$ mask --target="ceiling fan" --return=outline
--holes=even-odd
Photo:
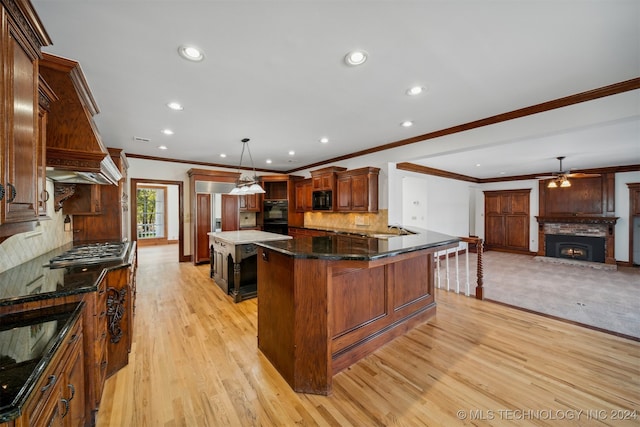
[[[564,171],[562,167],[562,162],[565,156],[560,156],[556,158],[559,160],[559,171],[549,176],[541,176],[537,178],[543,180],[549,179],[550,180],[547,186],[549,188],[554,188],[561,187],[565,188],[571,186],[571,181],[570,183],[569,178],[580,178],[595,177],[600,176],[600,174],[578,173],[571,173],[570,170]]]

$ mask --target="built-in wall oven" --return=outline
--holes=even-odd
[[[287,235],[288,233],[288,200],[265,200],[263,207],[263,231]]]

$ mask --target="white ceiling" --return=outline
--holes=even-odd
[[[94,117],[105,145],[141,155],[238,166],[242,138],[251,138],[250,147],[256,168],[287,171],[386,144],[624,81],[640,76],[640,3],[636,0],[582,1],[385,0],[206,1],[164,0],[32,0],[54,44],[44,51],[79,61],[101,112]],[[479,178],[557,171],[557,156],[566,155],[565,170],[640,164],[640,91],[637,90],[382,152],[380,158],[390,162],[408,161]],[[179,45],[192,44],[204,49],[205,59],[199,63],[188,62],[177,55]],[[346,52],[356,48],[366,49],[370,59],[361,67],[348,67],[342,62]],[[417,84],[429,89],[417,97],[406,96],[405,89]],[[182,102],[185,111],[173,112],[165,106],[170,101]],[[398,125],[408,119],[416,122],[410,129]],[[170,127],[176,134],[167,137],[160,131]],[[331,139],[327,145],[318,141],[323,135]],[[149,143],[134,141],[134,137],[149,138]]]

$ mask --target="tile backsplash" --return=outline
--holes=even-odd
[[[352,230],[362,232],[387,232],[388,228],[388,210],[382,209],[375,213],[337,213],[315,212],[306,212],[304,216],[304,227],[311,227],[316,226],[324,228],[332,228],[346,230]]]
[[[50,219],[41,220],[34,231],[25,233],[21,233],[10,237],[0,244],[0,272],[8,270],[16,266],[73,241],[73,232],[64,232],[64,216],[62,211],[54,212],[54,198],[51,196],[47,204],[47,212]],[[50,194],[54,194],[53,183],[47,179],[47,190]]]

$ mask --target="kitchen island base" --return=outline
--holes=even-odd
[[[210,276],[219,287],[237,303],[257,296],[257,275],[256,271],[257,253],[255,242],[274,241],[291,239],[291,236],[253,230],[238,230],[222,232],[209,232],[210,260],[211,265]]]
[[[452,245],[447,245],[371,260],[319,259],[292,256],[264,247],[258,248],[258,275],[260,286],[258,302],[258,347],[295,391],[326,395],[331,393],[333,376],[381,346],[434,316],[436,312],[434,296],[434,253]]]

